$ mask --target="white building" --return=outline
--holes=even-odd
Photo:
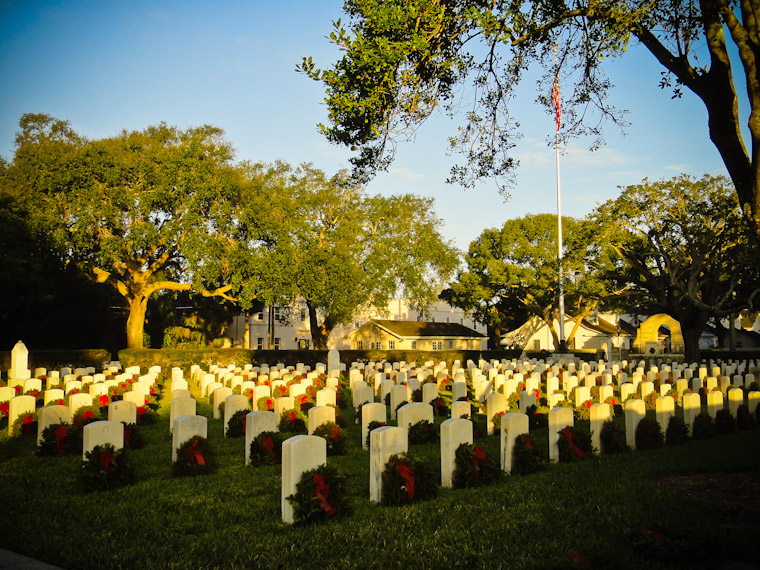
[[[229,340],[230,346],[254,349],[268,349],[270,336],[272,348],[286,350],[314,348],[312,344],[308,312],[305,302],[299,300],[291,307],[265,307],[263,311],[249,315],[248,322],[244,314],[236,315],[224,334]],[[388,304],[386,311],[371,310],[357,315],[352,323],[336,326],[328,338],[328,348],[350,349],[350,341],[345,339],[346,335],[358,329],[372,319],[380,319],[402,321],[416,321],[460,324],[483,334],[487,334],[486,326],[476,322],[461,309],[455,308],[442,301],[435,302],[423,311],[414,308],[404,299],[393,299]]]

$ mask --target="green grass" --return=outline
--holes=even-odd
[[[293,527],[280,522],[280,467],[244,467],[244,439],[223,439],[222,421],[209,419],[209,436],[219,461],[218,473],[200,478],[170,478],[171,444],[168,432],[168,401],[163,398],[157,424],[140,428],[146,446],[129,452],[139,482],[123,489],[85,494],[78,486],[79,457],[48,458],[34,456],[34,437],[0,439],[0,546],[70,569],[249,568],[559,568],[578,566],[566,557],[577,552],[593,568],[714,568],[727,559],[757,561],[758,524],[736,523],[721,506],[692,499],[659,483],[669,473],[760,470],[760,429],[659,449],[591,459],[583,462],[554,465],[548,471],[530,476],[509,476],[504,483],[476,489],[443,491],[438,499],[402,508],[376,506],[369,503],[369,453],[360,449],[360,426],[349,422],[350,453],[327,461],[348,476],[354,513],[349,517],[310,527]],[[439,461],[438,444],[410,446],[411,452],[434,463]],[[498,436],[478,439],[488,453],[498,457]],[[641,528],[656,530],[667,538],[662,543],[640,533]],[[211,408],[199,399],[197,412],[211,417]],[[542,442],[548,441],[547,429],[535,431]]]

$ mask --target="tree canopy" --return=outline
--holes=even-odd
[[[557,251],[557,215],[539,214],[509,220],[499,229],[486,229],[470,246],[465,258],[466,266],[443,296],[454,305],[471,311],[493,331],[494,340],[499,340],[506,327],[515,328],[523,324],[529,316],[538,316],[547,325],[554,339],[555,348],[559,350],[559,334],[555,321],[559,324],[559,271]],[[576,322],[566,341],[571,341],[584,317],[589,315],[609,292],[598,271],[587,262],[588,254],[599,254],[589,240],[592,234],[584,229],[588,222],[564,216],[562,220],[564,231],[563,270],[565,274],[564,287],[567,317]]]
[[[621,113],[608,105],[606,97],[611,85],[603,70],[603,62],[623,54],[633,37],[647,49],[663,69],[662,87],[672,87],[676,97],[685,89],[699,97],[707,109],[709,137],[721,155],[735,188],[742,211],[756,238],[760,239],[760,163],[756,149],[760,147],[760,81],[758,77],[758,0],[705,0],[698,2],[691,0],[574,0],[568,3],[543,0],[516,3],[493,0],[346,0],[343,8],[349,20],[336,22],[329,38],[344,54],[331,68],[319,69],[309,56],[297,68],[326,86],[329,124],[320,126],[328,140],[359,151],[354,160],[357,174],[366,177],[391,163],[397,141],[409,135],[438,108],[453,115],[465,108],[463,123],[451,138],[451,148],[464,154],[464,162],[453,168],[450,179],[469,185],[480,177],[506,177],[516,164],[511,154],[516,124],[508,109],[523,73],[536,63],[545,70],[537,101],[549,107],[552,80],[556,72],[568,88],[563,88],[563,137],[583,133],[601,141],[603,121],[621,122]],[[743,140],[739,95],[749,104],[749,144]],[[552,64],[555,45],[557,50],[557,67]]]
[[[229,209],[239,193],[238,175],[231,162],[232,152],[217,128],[206,126],[182,130],[162,124],[139,131],[125,131],[115,137],[90,142],[77,135],[66,122],[44,115],[23,115],[16,141],[16,153],[3,178],[4,191],[20,200],[33,215],[38,230],[52,237],[67,261],[76,265],[97,282],[111,285],[128,305],[127,340],[128,347],[142,347],[145,313],[149,296],[160,290],[184,291],[193,287],[208,292],[207,284],[215,287],[225,280],[222,252],[230,249]],[[220,294],[231,288],[228,284],[214,292]]]
[[[294,168],[282,163],[254,165],[253,178],[271,191],[282,214],[265,253],[257,263],[262,267],[258,272],[260,292],[271,302],[289,303],[301,297],[307,304],[313,343],[316,348],[325,348],[328,335],[337,324],[349,322],[360,308],[385,309],[390,298],[400,295],[414,303],[424,305],[435,299],[442,285],[442,280],[457,266],[457,251],[438,233],[439,220],[435,217],[431,200],[411,195],[366,195],[363,187],[352,181],[342,172],[331,177],[307,164]]]
[[[687,361],[697,361],[699,353],[699,338],[710,318],[719,319],[757,305],[760,300],[760,253],[745,224],[733,188],[725,178],[706,175],[699,180],[683,175],[672,179],[655,182],[647,181],[625,188],[619,197],[600,205],[590,216],[597,243],[605,244],[610,254],[609,265],[600,268],[621,292],[606,301],[619,303],[630,312],[637,310],[644,314],[666,313],[680,323],[685,344],[684,350]]]

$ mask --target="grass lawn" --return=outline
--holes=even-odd
[[[165,391],[156,424],[139,428],[146,445],[128,452],[139,480],[133,485],[105,492],[84,493],[77,483],[81,457],[36,457],[34,436],[8,438],[6,425],[0,440],[0,546],[70,569],[261,568],[636,568],[718,568],[725,560],[760,562],[760,523],[737,521],[739,509],[715,498],[715,493],[690,492],[676,475],[749,472],[756,502],[760,496],[760,428],[654,450],[593,458],[577,463],[552,465],[547,471],[527,476],[508,476],[503,483],[468,490],[443,490],[437,499],[401,508],[376,506],[369,502],[369,453],[360,449],[360,426],[353,424],[353,410],[347,410],[349,453],[327,461],[348,476],[353,515],[318,525],[297,528],[280,522],[280,467],[244,467],[244,439],[224,439],[222,421],[209,419],[209,436],[220,467],[214,475],[191,478],[170,477],[169,398]],[[412,454],[438,464],[439,444],[410,445]],[[499,458],[499,436],[481,437],[477,441],[489,455]],[[198,413],[211,417],[211,408],[198,397]],[[534,432],[544,444],[548,441],[547,428]]]

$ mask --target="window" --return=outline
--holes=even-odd
[[[284,322],[285,320],[285,313],[281,307],[274,307],[273,313],[274,319],[275,321],[280,322]]]
[[[363,350],[363,341],[359,340],[356,344],[356,349],[359,350]]]
[[[431,322],[436,322],[436,321],[435,317],[431,317]]]
[[[460,318],[460,324],[464,324],[464,319],[462,318]]]
[[[448,316],[446,319],[446,323],[450,323],[450,319]]]
[[[259,321],[263,321],[263,312],[259,312],[254,314],[254,320]]]
[[[278,337],[274,338],[274,350],[279,350],[280,348],[280,338],[276,338]]]
[[[304,322],[305,321],[307,320],[307,314],[306,309],[301,309],[300,312],[300,321]]]
[[[358,328],[357,329],[361,326],[359,321],[355,321],[354,324],[354,328]]]
[[[441,350],[442,348],[442,341],[432,341],[432,350]]]
[[[262,337],[258,337],[257,340],[257,349],[259,350],[263,350],[264,346],[264,340]]]
[[[394,350],[395,348],[395,341],[391,341],[393,340],[389,341],[388,342],[388,349],[390,350]]]
[[[448,349],[451,350],[454,348],[454,341],[450,340],[449,342],[448,340]]]
[[[418,341],[415,340],[411,341],[411,348],[412,350],[416,350],[417,348],[417,342]]]
[[[540,340],[536,339],[538,340],[534,340],[534,350],[538,351],[541,350]]]

